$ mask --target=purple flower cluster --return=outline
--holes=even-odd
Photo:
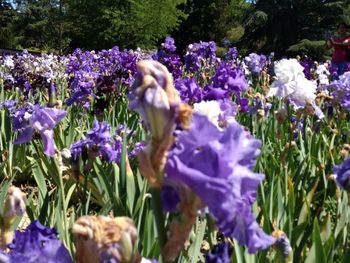
[[[238,67],[233,67],[223,62],[217,67],[215,75],[212,78],[212,89],[220,90],[220,89],[228,93],[228,94],[232,94],[236,96],[237,97],[239,97],[241,92],[246,90],[248,86],[245,76],[242,70]]]
[[[15,56],[8,56],[3,59],[4,60],[5,68],[3,72],[0,72],[0,77],[4,79],[4,84],[5,90],[10,90],[17,88],[21,91],[24,96],[35,95],[37,90],[40,89],[45,88],[47,91],[55,87],[57,82],[64,78],[65,59],[61,59],[61,57],[46,54],[42,54],[39,56],[34,56],[25,51],[20,54],[16,54]]]
[[[179,132],[175,146],[169,153],[165,169],[166,175],[164,183],[168,186],[175,186],[175,192],[170,190],[167,198],[168,192],[163,190],[163,202],[166,198],[166,207],[171,210],[175,210],[176,202],[181,198],[177,190],[184,187],[191,189],[208,208],[210,213],[214,218],[220,231],[229,237],[236,238],[240,244],[247,246],[250,253],[266,248],[274,243],[275,239],[264,233],[256,221],[251,207],[256,199],[256,189],[263,179],[265,175],[252,172],[256,159],[259,153],[260,141],[253,139],[249,133],[242,126],[235,122],[231,123],[225,130],[221,131],[204,116],[194,114],[191,130]]]
[[[0,252],[0,261],[6,263],[28,262],[29,263],[73,263],[70,255],[68,251],[60,240],[58,240],[56,230],[52,228],[48,228],[44,226],[38,221],[33,221],[23,232],[16,230],[13,242],[8,246],[9,250],[8,252]]]
[[[110,125],[106,122],[100,122],[96,120],[93,123],[93,128],[86,133],[86,139],[82,139],[74,143],[70,146],[70,150],[73,158],[73,160],[77,160],[81,155],[83,158],[89,158],[89,152],[94,152],[94,157],[98,156],[109,162],[113,161],[119,164],[121,159],[123,148],[123,141],[121,136],[121,132],[124,132],[124,128],[122,126],[117,129],[115,136],[112,137],[110,134]],[[141,141],[136,143],[131,147],[132,149],[129,154],[129,158],[132,158],[136,156],[138,152],[142,150],[146,146],[145,142]],[[126,151],[128,152],[129,147],[126,145]]]
[[[178,79],[175,83],[175,87],[179,92],[182,101],[190,104],[197,103],[203,101],[217,100],[230,99],[235,95],[236,102],[241,106],[241,110],[247,111],[248,107],[248,101],[240,96],[247,89],[248,85],[242,70],[238,67],[223,62],[219,64],[214,75],[210,78],[210,82],[202,88],[200,86],[197,81],[195,77],[189,77],[182,79]]]
[[[258,76],[266,65],[267,59],[265,55],[259,55],[255,53],[252,53],[248,55],[250,56],[245,57],[244,61],[250,71],[254,76]]]
[[[216,57],[216,46],[215,42],[211,41],[209,42],[203,42],[190,44],[187,48],[187,51],[184,57],[185,65],[187,70],[191,72],[195,72],[198,71],[203,67],[208,67],[212,65],[216,62],[217,58]]]
[[[183,66],[181,59],[179,55],[173,53],[176,49],[175,42],[173,38],[169,37],[167,37],[162,45],[164,49],[163,50],[159,50],[153,57],[153,59],[158,61],[164,65],[166,66],[169,71],[173,76],[174,80],[181,78],[183,74],[182,66]]]
[[[68,58],[69,60],[66,72],[70,75],[69,86],[71,93],[71,97],[66,102],[68,105],[77,104],[89,107],[89,102],[91,98],[100,97],[105,94],[113,92],[119,95],[118,85],[123,84],[130,84],[133,80],[133,76],[136,71],[136,63],[141,59],[141,54],[131,50],[120,51],[118,47],[115,47],[109,50],[103,50],[97,53],[86,51],[84,52],[78,49],[70,56]]]

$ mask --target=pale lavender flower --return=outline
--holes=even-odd
[[[255,53],[252,53],[248,55],[250,56],[245,57],[244,61],[248,67],[249,70],[251,71],[253,75],[259,75],[265,66],[266,64],[267,59],[265,55],[259,55]]]
[[[335,100],[343,107],[348,110],[350,110],[350,72],[345,72],[343,75],[339,76],[339,79],[332,82],[328,87],[328,89],[332,90],[331,94],[333,95]]]
[[[63,110],[53,108],[43,107],[36,105],[33,109],[32,113],[25,112],[23,115],[23,119],[25,124],[19,129],[20,133],[15,140],[13,144],[20,144],[25,143],[31,140],[35,132],[39,133],[42,139],[44,147],[44,153],[50,156],[53,156],[55,152],[55,144],[53,138],[53,130],[56,125],[66,116],[67,112]]]
[[[191,131],[184,131],[179,134],[175,146],[169,153],[166,169],[165,185],[177,185],[175,189],[184,185],[194,192],[208,208],[210,213],[214,218],[220,231],[226,235],[237,239],[240,244],[247,246],[250,253],[266,248],[274,243],[275,239],[264,233],[256,221],[251,207],[256,199],[256,189],[264,178],[263,174],[254,173],[253,169],[259,152],[260,141],[256,140],[236,122],[231,123],[225,130],[221,131],[204,116],[194,114]],[[172,203],[167,201],[168,208]],[[167,193],[161,194],[164,198]]]
[[[8,100],[7,100],[0,103],[0,109],[5,108],[10,111],[14,110],[17,104],[17,101],[15,100],[10,100],[12,99]]]
[[[221,113],[219,117],[219,125],[222,127],[227,127],[227,125],[235,121],[235,117],[238,111],[237,106],[235,103],[228,99],[226,99],[220,101],[220,105]]]

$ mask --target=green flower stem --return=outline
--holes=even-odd
[[[69,231],[67,223],[68,222],[67,215],[68,208],[67,206],[68,204],[66,200],[65,190],[64,186],[62,170],[60,169],[56,159],[54,161],[58,171],[59,186],[60,190],[59,192],[61,196],[63,212],[63,216],[64,218],[63,223],[65,234],[64,232],[65,237],[64,238],[65,244],[67,247],[71,244],[69,236]]]
[[[163,211],[161,206],[160,193],[160,188],[151,188],[150,191],[152,195],[152,209],[155,217],[157,230],[158,234],[159,243],[161,248],[162,249],[166,243],[166,238],[165,221]]]

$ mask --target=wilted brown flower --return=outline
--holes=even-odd
[[[103,260],[114,259],[119,263],[137,263],[141,261],[141,258],[136,250],[137,235],[137,231],[131,219],[126,217],[120,217],[112,218],[101,216],[83,216],[78,219],[73,226],[72,231],[76,238],[76,263],[90,263],[105,262]]]

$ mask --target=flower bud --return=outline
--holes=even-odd
[[[181,122],[185,128],[189,126],[189,119],[191,116],[191,108],[183,105],[176,90],[173,85],[172,77],[165,66],[156,61],[150,60],[144,60],[137,63],[138,74],[133,84],[129,95],[130,103],[129,107],[138,112],[149,129],[151,134],[151,139],[146,148],[138,154],[139,167],[142,175],[146,178],[153,187],[159,187],[161,184],[163,176],[162,176],[168,150],[173,142],[173,133],[177,121]]]
[[[265,116],[265,111],[263,109],[259,109],[258,108],[257,113],[258,120],[262,120]]]
[[[139,255],[136,251],[137,241],[137,231],[131,219],[126,217],[120,217],[112,218],[100,216],[99,217],[93,216],[83,216],[78,219],[73,226],[72,231],[76,238],[76,257],[77,263],[86,263],[105,262],[105,260],[114,260],[121,263],[135,263],[141,260]]]
[[[180,99],[177,92],[174,87],[172,77],[165,66],[156,61],[150,60],[144,60],[137,63],[138,74],[131,88],[130,97],[130,108],[140,113],[142,118],[150,130],[153,139],[158,141],[162,140],[165,132],[170,130],[175,127],[175,108],[173,107],[180,105]]]
[[[282,255],[283,259],[284,258],[283,262],[292,262],[291,260],[292,252],[292,248],[290,244],[290,242],[287,236],[283,231],[279,230],[275,230],[272,234],[272,236],[276,238],[275,247],[277,250],[278,254]]]
[[[279,124],[282,124],[285,120],[287,116],[287,110],[284,108],[283,108],[279,109],[279,110],[275,112],[276,118]]]
[[[22,216],[25,212],[25,194],[18,188],[12,185],[8,190],[7,195],[4,206],[3,215],[3,219],[1,233],[1,246],[5,246],[13,241],[13,231],[10,229],[15,220],[17,216]]]

